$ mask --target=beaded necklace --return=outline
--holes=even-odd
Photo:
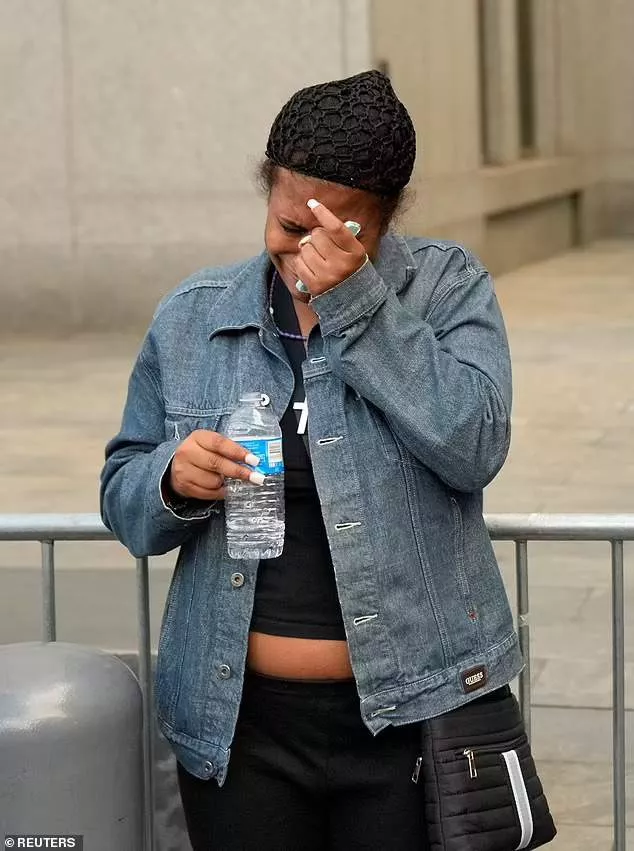
[[[308,336],[282,330],[278,327],[275,321],[273,303],[273,297],[274,287],[279,276],[277,270],[275,270],[272,276],[269,291],[269,312],[274,325],[279,335],[283,338],[300,341],[306,343],[308,339]],[[285,284],[280,280],[281,284],[285,287]]]

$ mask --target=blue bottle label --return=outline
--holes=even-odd
[[[253,439],[240,439],[236,441],[250,452],[261,460],[256,470],[266,475],[279,475],[283,473],[284,469],[281,438],[257,438]]]

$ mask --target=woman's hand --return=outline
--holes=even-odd
[[[238,443],[213,431],[203,430],[195,430],[178,447],[171,462],[169,484],[173,492],[182,497],[212,501],[226,498],[224,484],[227,477],[241,479],[261,486],[266,476],[243,465],[244,463],[256,468],[260,460]]]
[[[296,261],[296,270],[300,279],[313,297],[323,293],[347,279],[364,265],[368,257],[363,245],[336,215],[321,203],[312,199],[307,202],[320,226],[312,230],[309,238],[305,237],[300,243],[300,253]]]

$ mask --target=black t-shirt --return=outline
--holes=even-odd
[[[281,422],[283,452],[285,469],[285,540],[282,554],[278,558],[260,560],[251,629],[268,634],[305,638],[345,640],[345,634],[330,552],[306,441],[308,419],[302,373],[302,364],[306,356],[304,340],[287,338],[280,335],[295,377],[294,393]],[[291,295],[282,281],[276,278],[272,298],[275,320],[279,329],[299,335],[300,333]]]

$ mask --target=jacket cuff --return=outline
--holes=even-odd
[[[217,501],[207,502],[178,496],[177,494],[169,495],[171,491],[169,483],[170,468],[176,449],[170,446],[172,451],[162,469],[158,484],[158,498],[161,506],[158,510],[159,519],[167,519],[166,512],[174,518],[185,522],[189,521],[202,520],[209,518],[212,514],[218,511]]]
[[[389,289],[369,259],[362,267],[342,282],[329,290],[311,299],[310,304],[319,317],[322,335],[336,334],[360,320],[363,316],[374,313],[387,297]]]

